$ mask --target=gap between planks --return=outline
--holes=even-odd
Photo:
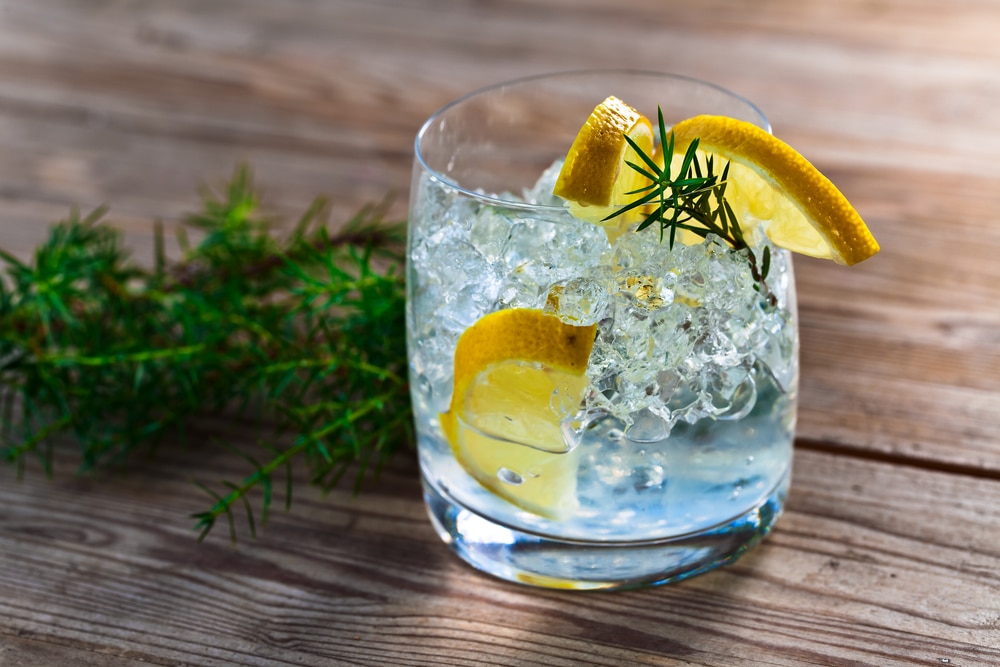
[[[1000,481],[1000,470],[991,469],[970,464],[963,464],[910,455],[904,453],[879,451],[838,443],[800,438],[795,439],[796,449],[867,461],[883,463],[934,472],[965,476],[983,480]]]

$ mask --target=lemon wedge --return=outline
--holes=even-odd
[[[442,428],[460,465],[477,481],[498,496],[527,511],[554,520],[571,515],[577,508],[576,492],[577,450],[568,449],[559,422],[577,411],[588,383],[585,372],[597,327],[567,325],[555,317],[533,309],[507,309],[484,316],[462,334],[455,350],[454,391],[448,411],[440,415]]]
[[[553,192],[567,201],[567,206],[574,217],[604,226],[612,242],[635,220],[636,216],[621,216],[603,223],[604,218],[643,195],[633,193],[648,184],[650,180],[629,166],[626,162],[641,163],[641,158],[625,139],[625,134],[638,145],[646,155],[653,155],[655,142],[653,128],[649,119],[618,98],[610,95],[594,109],[578,133],[570,148],[557,180]]]
[[[758,225],[767,237],[778,246],[794,252],[850,265],[863,261],[879,252],[879,245],[858,213],[833,183],[792,147],[755,125],[729,117],[702,115],[681,121],[672,127],[676,153],[682,154],[694,139],[699,139],[698,149],[730,161],[729,185],[726,196],[738,217],[745,235]]]

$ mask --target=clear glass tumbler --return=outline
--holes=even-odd
[[[600,226],[573,217],[551,190],[560,166],[584,120],[605,97],[613,94],[654,120],[660,107],[668,124],[702,113],[732,116],[770,129],[754,104],[713,84],[675,75],[628,71],[571,72],[530,78],[482,89],[452,102],[434,114],[418,133],[411,201],[407,276],[409,369],[426,503],[433,523],[444,542],[476,568],[508,580],[539,586],[578,589],[616,589],[672,582],[731,562],[760,540],[777,521],[789,486],[798,379],[798,337],[792,264],[788,253],[773,247],[766,291],[754,282],[745,259],[717,238],[671,246],[653,228],[612,237]],[[562,352],[525,359],[523,340],[536,336],[544,345],[564,339],[585,342],[586,368],[574,373],[560,367]],[[458,342],[478,322],[480,333],[467,336],[465,359],[455,365]],[[769,241],[761,237],[752,250],[760,256]]]

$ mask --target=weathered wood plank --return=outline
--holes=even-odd
[[[223,2],[208,10],[200,3],[86,3],[50,0],[6,8],[0,51],[4,84],[0,109],[10,120],[5,137],[17,150],[7,162],[20,168],[2,173],[10,191],[33,199],[86,205],[112,200],[123,215],[177,217],[193,186],[227,173],[235,160],[251,158],[282,202],[293,205],[322,191],[354,204],[408,185],[410,139],[421,121],[434,107],[471,88],[525,73],[584,66],[640,66],[684,71],[719,81],[756,100],[773,116],[777,128],[818,161],[902,166],[926,159],[926,137],[957,143],[955,151],[936,154],[935,168],[996,175],[994,116],[973,110],[994,108],[998,92],[991,82],[1000,53],[978,17],[986,6],[975,2],[952,3],[946,13],[928,4],[915,8],[906,3],[839,2],[836,10],[795,2],[771,2],[767,12],[735,2],[646,4],[622,13],[599,3],[576,6],[454,2],[362,3],[285,2],[281,10],[241,2],[238,12]],[[579,36],[595,30],[610,35],[631,35],[626,49],[618,39],[580,41]],[[956,108],[977,122],[941,123],[942,117]]]
[[[396,190],[398,216],[405,213],[413,134],[431,110],[473,88],[526,74],[598,66],[672,70],[716,81],[759,102],[780,134],[831,175],[871,224],[884,249],[876,259],[849,270],[810,260],[797,262],[803,335],[800,449],[790,510],[766,543],[735,566],[674,587],[626,594],[590,595],[530,591],[480,577],[447,553],[425,520],[413,465],[403,458],[364,496],[299,494],[293,515],[277,515],[260,540],[229,547],[222,526],[202,545],[195,544],[186,515],[206,508],[188,477],[237,479],[245,472],[227,458],[187,464],[181,452],[165,450],[155,463],[139,462],[128,477],[71,478],[65,465],[50,483],[34,467],[20,485],[7,466],[0,473],[0,664],[268,664],[823,665],[1000,664],[1000,419],[1000,188],[1000,78],[1000,51],[993,0],[669,1],[282,0],[174,0],[0,0],[0,246],[24,257],[71,205],[89,209],[106,202],[139,258],[152,256],[152,219],[172,226],[196,205],[196,187],[224,180],[237,162],[251,161],[275,211],[291,221],[318,193],[332,196],[336,221]]]
[[[128,649],[108,652],[105,648],[95,646],[85,642],[76,642],[55,638],[32,639],[31,633],[23,632],[16,635],[0,634],[0,665],[9,666],[32,665],[72,665],[76,667],[131,667],[155,665],[180,664],[173,661],[168,662],[150,659],[149,655],[140,655]]]
[[[1000,231],[995,223],[1000,197],[992,179],[942,175],[915,169],[898,171],[883,179],[878,172],[858,169],[841,179],[861,207],[871,207],[870,223],[885,249],[879,256],[850,270],[805,258],[796,260],[802,320],[802,403],[800,436],[810,439],[832,441],[858,448],[976,467],[1000,474],[1000,297]]]
[[[777,130],[829,172],[868,219],[885,248],[880,256],[852,270],[800,261],[804,367],[800,434],[806,438],[1000,471],[1000,432],[996,388],[1000,362],[997,230],[1000,121],[988,111],[1000,105],[995,72],[1000,63],[1000,47],[986,29],[989,4],[966,0],[940,8],[935,3],[839,2],[836,8],[789,0],[751,7],[738,2],[638,3],[625,13],[602,2],[568,3],[288,2],[279,11],[263,3],[215,4],[128,2],[45,1],[7,6],[0,27],[0,201],[6,217],[2,245],[24,256],[43,235],[45,223],[64,215],[72,204],[88,209],[106,201],[142,261],[152,256],[151,220],[162,217],[169,227],[195,206],[198,184],[222,182],[238,160],[251,160],[274,208],[291,221],[316,194],[331,195],[337,222],[393,189],[401,195],[395,211],[404,214],[413,135],[426,114],[445,101],[474,87],[530,72],[570,67],[646,64],[712,78],[757,100],[773,118]],[[577,36],[596,30],[611,35],[634,35],[623,49],[620,40],[595,40],[582,47]]]
[[[230,547],[223,528],[196,545],[185,515],[201,507],[182,459],[170,457],[141,467],[123,480],[59,477],[50,483],[35,473],[16,485],[8,468],[0,476],[0,636],[74,645],[82,652],[185,664],[479,664],[615,665],[850,664],[908,665],[950,660],[951,664],[986,665],[1000,660],[1000,516],[991,510],[1000,503],[1000,482],[800,451],[789,511],[763,545],[730,568],[667,588],[616,594],[539,592],[495,581],[471,571],[441,545],[424,515],[415,468],[400,460],[378,484],[356,498],[338,490],[325,501],[303,492],[292,515],[277,516],[259,539]],[[197,474],[240,475],[229,460],[212,457],[198,467]]]

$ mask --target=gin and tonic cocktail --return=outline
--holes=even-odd
[[[412,191],[407,282],[410,376],[426,502],[441,539],[475,567],[506,579],[541,586],[573,588],[619,588],[669,582],[731,562],[766,534],[779,516],[789,484],[796,410],[798,333],[791,257],[762,234],[750,235],[742,252],[718,234],[666,236],[658,225],[637,231],[651,203],[609,222],[582,214],[553,193],[569,149],[593,108],[611,93],[652,118],[661,108],[665,126],[701,114],[715,114],[769,127],[753,104],[714,85],[682,77],[636,72],[582,72],[527,79],[478,91],[435,112],[419,133]]]

